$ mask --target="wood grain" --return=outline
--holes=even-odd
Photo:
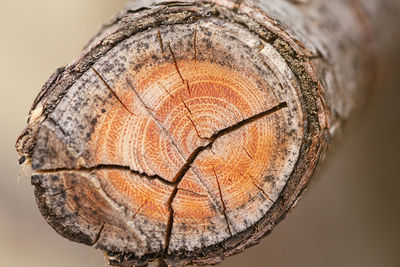
[[[366,29],[359,26],[353,6],[344,1],[333,1],[347,17],[344,24],[338,11],[326,12],[329,16],[321,18],[314,13],[326,7],[324,3],[297,4],[284,1],[258,2],[220,0],[208,2],[166,2],[139,8],[133,2],[96,36],[81,55],[67,66],[58,70],[48,81],[34,103],[27,126],[16,144],[22,161],[31,164],[33,171],[32,182],[40,210],[51,226],[64,237],[105,250],[110,264],[122,266],[141,265],[157,259],[170,266],[182,266],[188,264],[213,264],[256,243],[278,223],[297,202],[308,183],[329,142],[333,139],[343,120],[349,116],[370,57],[362,55],[357,46],[365,41]],[[328,23],[335,23],[338,28],[327,28]]]

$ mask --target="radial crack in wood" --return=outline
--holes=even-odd
[[[85,168],[83,167],[74,169],[74,168],[68,169],[70,168],[60,168],[48,170],[36,170],[32,173],[37,174],[47,174],[70,173],[90,173],[88,174],[95,172],[99,170],[109,170],[124,171],[128,171],[137,176],[152,180],[156,179],[165,184],[168,185],[172,186],[176,184],[175,182],[172,182],[165,179],[157,175],[153,175],[151,176],[132,170],[131,170],[129,166],[109,165],[104,164],[100,164],[89,168]]]
[[[193,163],[201,152],[212,147],[213,143],[220,137],[230,133],[241,128],[250,123],[256,120],[264,117],[278,111],[283,108],[287,107],[287,103],[280,103],[280,104],[268,110],[249,118],[227,128],[221,130],[213,134],[209,139],[210,142],[207,145],[196,148],[189,157],[186,163],[182,167],[175,177],[172,182],[175,186],[175,187],[168,201],[168,207],[170,215],[168,220],[164,253],[168,253],[170,241],[174,219],[174,212],[172,204],[179,190],[178,186],[190,168]],[[214,172],[218,186],[218,190],[219,192],[222,205],[223,208],[221,212],[224,217],[225,218],[230,235],[233,236],[231,231],[226,213],[226,207],[223,198],[221,189],[215,169],[213,168]],[[258,186],[257,188],[261,190]],[[184,190],[187,191],[191,190]]]
[[[33,170],[32,182],[39,208],[50,225],[59,233],[67,238],[104,250],[111,265],[126,266],[141,266],[158,259],[163,266],[183,266],[187,264],[213,264],[256,243],[272,229],[298,201],[334,132],[331,127],[350,112],[351,106],[342,95],[353,96],[354,85],[337,84],[337,76],[356,77],[355,68],[348,67],[352,61],[360,60],[361,54],[351,50],[341,51],[342,44],[360,44],[359,11],[355,12],[342,0],[334,0],[332,5],[343,7],[346,14],[358,14],[358,19],[351,15],[335,29],[324,26],[339,22],[335,16],[327,16],[316,26],[313,12],[289,2],[274,0],[270,3],[226,0],[215,0],[207,2],[163,2],[141,8],[132,4],[99,33],[79,58],[53,75],[35,101],[28,126],[16,143],[22,162],[31,163]],[[321,32],[332,31],[336,42],[326,42]],[[316,2],[306,4],[318,10],[326,4]],[[280,21],[288,23],[289,31]]]
[[[130,113],[132,115],[136,115],[132,113],[119,98],[115,93],[113,90],[107,83],[104,79],[98,72],[95,68],[92,67],[92,69],[93,71],[104,84],[109,90],[111,92],[112,96],[116,98],[120,104],[124,107],[124,109]]]
[[[222,209],[221,213],[222,213],[225,219],[228,230],[230,235],[233,236],[229,221],[226,212],[226,207],[222,193],[220,183],[218,179],[218,175],[217,175],[215,170],[213,166],[213,170],[217,184],[219,193],[220,194],[220,198],[222,205]]]
[[[190,251],[213,245],[233,236],[259,220],[271,206],[270,202],[261,204],[265,198],[257,198],[261,186],[276,199],[282,189],[298,153],[302,131],[300,126],[301,114],[295,90],[282,91],[282,82],[276,79],[276,75],[264,62],[263,55],[250,52],[257,51],[258,36],[226,43],[226,23],[210,17],[208,21],[187,25],[177,24],[136,34],[119,43],[95,62],[77,81],[64,92],[58,103],[38,128],[35,146],[31,158],[35,175],[42,177],[65,176],[79,178],[79,182],[90,181],[87,185],[95,196],[92,200],[109,206],[108,211],[95,204],[90,214],[70,210],[75,216],[69,217],[68,209],[62,207],[80,193],[68,190],[62,194],[72,195],[57,208],[44,201],[44,215],[53,227],[63,235],[76,241],[79,232],[87,236],[87,243],[108,251],[115,256],[119,253],[124,257],[132,253],[133,259],[127,260],[122,265],[141,263],[161,256],[167,262],[170,256],[183,249]],[[261,180],[256,192],[247,180],[235,175],[236,169],[242,169]],[[101,221],[92,234],[78,228],[93,220]],[[246,34],[246,30],[233,24],[229,34],[233,36]],[[44,191],[52,191],[51,183],[37,183],[37,187]],[[163,39],[169,40],[167,46],[169,53],[163,51]],[[243,57],[238,51],[246,51],[250,56]],[[250,212],[251,216],[249,222],[243,215]],[[175,37],[177,31],[183,37],[178,41]],[[271,178],[269,182],[263,178],[267,172]],[[277,150],[272,157],[271,150]]]

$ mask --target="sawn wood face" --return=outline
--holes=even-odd
[[[96,37],[80,57],[51,78],[35,102],[27,128],[17,143],[18,152],[32,165],[36,197],[43,216],[58,233],[72,240],[90,245],[105,251],[111,264],[123,266],[146,263],[158,258],[171,266],[190,264],[213,264],[256,243],[278,223],[295,204],[308,182],[324,150],[332,117],[327,107],[324,91],[310,59],[313,55],[279,25],[272,23],[269,17],[247,2],[239,6],[216,2],[211,4],[160,5],[125,13]]]

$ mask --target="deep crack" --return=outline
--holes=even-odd
[[[169,212],[170,212],[167,224],[166,234],[165,237],[164,254],[167,255],[171,237],[174,217],[174,211],[172,207],[172,203],[179,190],[177,186],[176,184],[176,186],[173,190],[168,200],[168,204],[167,202]]]
[[[92,68],[91,68],[96,75],[102,82],[110,92],[112,96],[116,98],[119,103],[123,106],[126,111],[132,115],[135,115],[122,101],[111,87],[100,74],[93,66]]]
[[[161,33],[160,29],[158,29],[158,38],[160,45],[161,51],[163,52],[164,51],[164,47]]]
[[[167,130],[160,122],[156,117],[156,116],[146,104],[137,91],[132,81],[127,77],[126,78],[126,82],[127,82],[129,86],[135,94],[137,98],[138,98],[140,102],[146,109],[150,115],[154,120],[158,127],[165,133],[169,140],[176,149],[181,157],[184,158],[183,156],[183,152],[179,149],[179,147],[176,143],[174,139],[170,136],[168,131]]]
[[[171,186],[175,186],[175,183],[168,180],[158,175],[150,175],[133,170],[128,166],[117,165],[109,164],[100,164],[92,167],[70,168],[63,168],[45,169],[35,170],[34,169],[33,174],[44,174],[67,173],[91,173],[102,170],[109,170],[128,171],[134,174],[147,179],[150,180],[157,180],[167,185]]]
[[[190,97],[191,95],[191,91],[190,87],[189,82],[190,81],[186,80],[186,85],[189,95]]]
[[[194,35],[193,42],[194,58],[195,63],[197,63],[197,25],[195,25]]]
[[[179,69],[175,55],[171,47],[170,43],[169,42],[168,47],[169,49],[173,59],[176,70],[179,76],[182,81],[182,83],[185,83],[185,80],[182,75]]]
[[[66,191],[71,190],[75,188],[76,188],[76,186],[72,186],[72,187],[67,188],[58,193],[53,194],[48,197],[53,197],[58,196],[65,193]],[[41,194],[42,195],[45,193]]]
[[[274,202],[269,195],[269,194],[266,193],[263,188],[256,183],[254,177],[253,178],[250,174],[250,179],[252,180],[252,184],[259,190],[266,199],[273,203]],[[249,179],[247,178],[241,173],[238,174],[245,179]]]
[[[179,190],[185,192],[195,195],[202,197],[207,197],[207,195],[202,194],[195,192],[191,190],[180,188],[179,189]]]
[[[210,142],[206,145],[200,146],[196,148],[188,158],[185,164],[183,165],[174,178],[171,184],[174,185],[174,189],[167,203],[168,209],[170,213],[168,220],[166,233],[165,237],[164,258],[168,254],[174,219],[174,212],[172,204],[178,192],[178,187],[181,182],[193,163],[196,159],[200,153],[207,149],[211,148],[215,141],[220,137],[230,133],[255,121],[267,116],[280,110],[287,107],[287,102],[283,102],[265,111],[248,118],[233,125],[223,129],[216,132],[209,138]],[[225,204],[223,200],[221,188],[217,176],[216,176],[218,188],[220,193],[221,200],[223,207],[223,214],[227,223],[229,231],[232,237],[232,232],[229,224],[228,219],[226,212],[226,208]]]
[[[255,187],[263,194],[263,196],[271,202],[274,203],[274,202],[271,198],[264,190],[265,189],[262,189],[259,185],[258,186],[254,180],[252,182]]]
[[[106,223],[104,221],[101,225],[99,230],[96,236],[94,241],[93,242],[92,246],[95,246],[98,242],[101,236],[101,234],[103,231]]]
[[[140,211],[141,211],[145,204],[146,204],[147,200],[144,201],[144,202],[138,209],[134,214],[132,217],[133,220],[136,216],[137,215],[138,215]]]
[[[283,102],[265,111],[248,118],[216,132],[209,138],[210,142],[206,145],[197,147],[190,155],[187,159],[186,162],[180,169],[175,176],[172,181],[167,180],[158,175],[149,175],[133,170],[128,166],[115,165],[109,164],[100,164],[92,167],[70,168],[58,168],[46,170],[35,170],[33,174],[49,174],[67,172],[90,173],[101,170],[119,170],[128,171],[131,173],[150,180],[157,180],[169,186],[174,187],[167,203],[169,214],[166,230],[165,239],[164,254],[163,259],[165,259],[168,254],[174,220],[174,211],[172,205],[175,198],[179,190],[178,186],[186,174],[190,169],[193,163],[199,155],[199,154],[207,149],[211,148],[214,143],[218,138],[228,134],[255,121],[287,107],[287,102]],[[214,171],[223,208],[222,213],[227,223],[228,230],[231,235],[233,234],[231,230],[226,212],[226,207],[223,199],[221,187],[217,176],[214,169]],[[103,224],[97,237],[99,239],[102,229],[104,228],[104,224]],[[129,84],[129,79],[127,79],[127,80]]]
[[[216,180],[218,188],[219,194],[220,194],[220,198],[223,209],[222,208],[222,213],[225,219],[227,226],[229,232],[231,236],[233,236],[229,222],[226,212],[226,208],[225,201],[224,201],[222,192],[219,180],[214,167],[213,165],[213,170]]]
[[[248,118],[233,125],[223,129],[213,134],[210,138],[213,142],[218,138],[221,136],[225,135],[234,131],[248,124],[264,117],[280,110],[287,107],[287,102],[283,102],[265,111]]]

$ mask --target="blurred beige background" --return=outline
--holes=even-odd
[[[298,207],[260,244],[239,255],[227,259],[221,266],[307,266],[400,266],[400,159],[399,155],[400,147],[400,70],[398,65],[387,71],[379,87],[378,96],[361,119],[354,120],[346,132],[346,138],[328,159]],[[15,141],[24,126],[30,106],[41,87],[56,68],[66,64],[78,54],[89,39],[99,28],[101,24],[108,21],[127,1],[121,0],[0,0],[0,78],[1,84],[0,111],[0,152],[1,175],[0,182],[0,266],[12,267],[105,266],[101,252],[85,246],[71,242],[61,237],[52,230],[41,216],[36,206],[30,179],[25,176],[19,180],[20,168],[17,163],[18,158],[14,148]],[[398,55],[391,54],[388,58],[393,64],[399,61]]]

